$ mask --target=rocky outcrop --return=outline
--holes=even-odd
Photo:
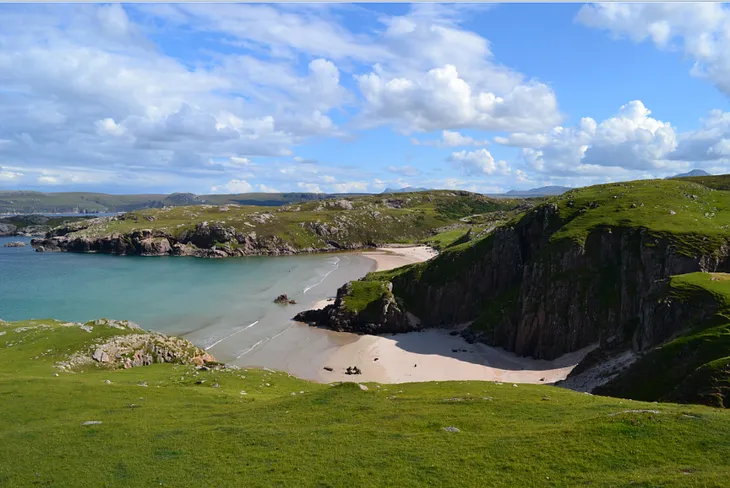
[[[639,352],[666,340],[682,324],[675,310],[669,310],[657,301],[670,276],[697,271],[724,271],[730,268],[727,244],[722,244],[710,252],[694,255],[681,252],[671,238],[655,236],[640,228],[598,228],[590,232],[584,243],[565,239],[550,242],[550,238],[561,225],[556,205],[546,204],[531,212],[512,227],[498,228],[492,235],[461,252],[444,254],[425,267],[418,267],[393,279],[394,293],[404,298],[409,309],[422,318],[426,327],[476,321],[467,334],[469,338],[505,348],[520,355],[544,359],[552,359],[597,342],[604,346],[615,343],[626,343]]]
[[[402,303],[391,292],[392,287],[388,285],[381,297],[369,303],[363,310],[355,311],[347,307],[346,298],[353,293],[353,283],[349,283],[338,290],[334,303],[319,310],[308,310],[295,315],[294,320],[337,331],[361,334],[376,334],[399,333],[421,330],[420,321],[414,316],[405,311]]]
[[[10,248],[16,248],[25,247],[27,246],[26,242],[20,241],[15,241],[11,242],[5,243],[3,247]]]
[[[193,364],[200,367],[208,363],[215,363],[215,358],[201,349],[184,339],[151,332],[144,332],[134,324],[127,322],[107,321],[102,319],[86,327],[101,326],[107,326],[122,329],[139,330],[139,333],[132,333],[125,335],[117,335],[94,344],[87,349],[73,354],[67,360],[59,362],[55,365],[62,371],[72,371],[76,369],[96,364],[113,369],[125,369],[159,363]]]
[[[11,236],[15,234],[17,227],[16,225],[7,223],[0,223],[0,236]]]

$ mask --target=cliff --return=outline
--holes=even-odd
[[[730,271],[730,229],[730,193],[714,190],[703,185],[679,180],[651,180],[599,186],[575,190],[550,200],[481,239],[452,247],[431,261],[385,273],[371,274],[362,281],[392,283],[392,293],[402,304],[402,309],[420,318],[423,328],[470,323],[464,334],[467,339],[501,347],[522,355],[549,360],[598,342],[599,347],[577,371],[590,369],[587,364],[605,361],[601,354],[631,351],[633,359],[678,336],[690,320],[701,320],[698,310],[713,310],[696,304],[682,305],[670,298],[670,280],[674,276],[697,272]],[[363,321],[342,315],[354,325]],[[342,292],[357,295],[357,288]]]

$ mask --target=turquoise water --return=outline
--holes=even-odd
[[[290,319],[296,312],[308,308],[312,302],[330,296],[346,281],[360,277],[372,268],[373,262],[357,254],[336,254],[275,257],[251,257],[214,260],[182,257],[125,257],[89,254],[59,253],[37,253],[30,246],[23,248],[0,248],[0,318],[10,321],[37,318],[54,318],[66,321],[86,321],[98,318],[128,319],[148,329],[186,337],[205,348],[226,346],[224,359],[239,358],[292,327]],[[281,292],[298,301],[298,305],[284,307],[271,303]],[[7,242],[27,239],[13,237],[0,239],[0,246]]]

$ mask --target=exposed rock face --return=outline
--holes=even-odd
[[[115,369],[123,368],[125,369],[159,363],[195,364],[201,366],[207,363],[215,362],[215,358],[186,340],[157,333],[140,332],[132,334],[115,336],[104,341],[93,345],[86,351],[78,352],[72,355],[68,360],[57,363],[57,367],[61,370],[73,370],[77,368],[91,365],[96,363]],[[97,321],[96,325],[104,325],[122,329],[137,329],[136,325],[124,322],[106,321]]]
[[[349,283],[339,289],[333,304],[327,305],[324,309],[304,311],[296,315],[294,320],[338,331],[366,334],[404,333],[421,329],[420,322],[413,316],[405,311],[401,303],[388,291],[382,295],[380,299],[372,303],[364,310],[357,313],[348,310],[344,301],[346,296],[351,293],[352,285]]]
[[[15,241],[11,242],[5,243],[3,247],[12,248],[26,247],[27,245],[25,242],[21,241]]]
[[[489,237],[449,263],[442,259],[440,265],[425,268],[422,275],[411,272],[396,277],[393,282],[395,294],[405,298],[409,309],[423,319],[425,325],[456,324],[478,319],[488,326],[466,333],[472,339],[503,347],[520,355],[551,359],[597,342],[604,346],[617,342],[629,344],[638,351],[654,346],[669,337],[682,324],[677,315],[680,311],[670,310],[657,301],[669,276],[697,271],[727,271],[730,267],[727,244],[722,245],[711,254],[691,256],[682,255],[670,241],[652,236],[638,228],[602,228],[590,233],[584,244],[571,241],[549,242],[550,235],[560,226],[556,206],[548,204],[538,208],[512,228],[499,228]]]
[[[12,235],[16,232],[17,226],[7,223],[0,223],[0,236],[8,236]]]

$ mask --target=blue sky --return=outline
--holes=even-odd
[[[713,173],[729,173],[730,143],[730,8],[722,4],[506,4],[500,5],[314,4],[0,5],[0,189],[59,191],[238,193],[256,191],[380,192],[387,187],[419,186],[496,192],[550,185],[576,186],[629,179],[663,177],[699,167]]]

